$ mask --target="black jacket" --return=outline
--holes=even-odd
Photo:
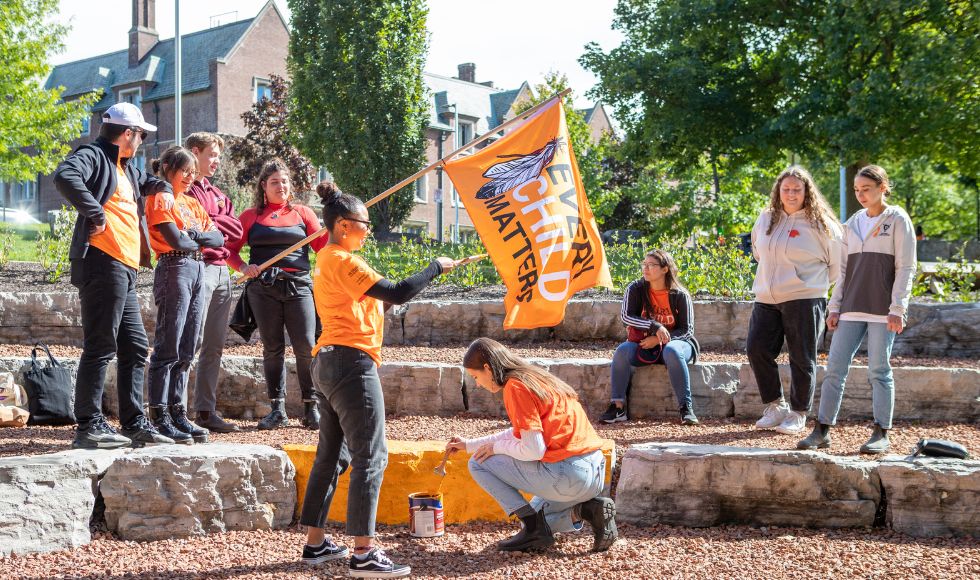
[[[149,240],[144,208],[146,198],[162,191],[173,193],[169,183],[143,171],[131,163],[131,158],[119,158],[119,147],[100,136],[92,143],[79,146],[58,168],[54,175],[54,183],[58,191],[79,213],[72,238],[69,255],[70,259],[85,258],[89,247],[89,231],[91,225],[104,225],[106,220],[103,208],[117,189],[117,175],[116,167],[118,159],[134,188],[134,192],[141,228],[141,267],[151,267]]]
[[[694,317],[692,300],[687,292],[682,290],[671,290],[668,295],[668,301],[675,320],[675,328],[670,332],[672,340],[680,340],[688,342],[692,347],[694,352],[691,364],[697,363],[699,356],[700,346],[694,335]],[[621,319],[627,325],[645,331],[648,336],[656,333],[663,325],[656,321],[643,317],[644,306],[645,302],[643,295],[649,286],[642,277],[630,283],[625,292],[621,312]]]

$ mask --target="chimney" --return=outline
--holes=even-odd
[[[458,78],[461,80],[473,83],[475,83],[475,63],[466,63],[458,65]]]
[[[133,0],[133,25],[129,33],[129,68],[135,68],[158,41],[158,34],[155,28],[155,0]]]

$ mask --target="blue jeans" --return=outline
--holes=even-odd
[[[492,455],[481,464],[472,458],[468,463],[469,471],[476,482],[495,499],[505,512],[509,516],[528,503],[520,491],[532,494],[531,507],[536,511],[542,510],[552,532],[568,532],[581,529],[572,522],[571,511],[577,504],[596,498],[603,489],[605,470],[605,458],[600,449],[583,455],[573,456],[551,464],[541,461],[522,461],[506,455]]]
[[[828,360],[827,371],[821,387],[821,396],[818,421],[823,424],[835,426],[842,399],[844,387],[851,362],[865,336],[868,335],[869,379],[872,385],[873,413],[875,422],[886,430],[891,428],[894,405],[894,382],[889,360],[896,333],[887,329],[887,324],[855,321],[840,321],[832,339]]]
[[[625,402],[626,394],[633,368],[645,366],[649,364],[666,364],[671,383],[680,406],[692,404],[689,372],[687,364],[693,359],[693,348],[689,342],[678,340],[672,340],[664,347],[662,356],[653,363],[646,363],[637,358],[639,344],[634,342],[625,342],[618,347],[614,355],[611,367],[611,389],[612,393],[611,402]]]
[[[190,366],[193,361],[203,316],[204,263],[189,257],[161,256],[154,273],[153,293],[157,311],[153,351],[150,356],[148,389],[150,406],[171,406],[184,404]]]

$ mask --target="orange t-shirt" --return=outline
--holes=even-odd
[[[503,390],[503,396],[506,409],[514,429],[514,436],[520,440],[522,431],[529,430],[542,432],[546,448],[542,461],[552,463],[571,457],[591,452],[602,448],[602,442],[589,420],[579,400],[561,396],[551,390],[552,397],[550,401],[542,401],[521,381],[511,378],[506,383]]]
[[[383,302],[363,294],[383,277],[372,269],[364,260],[335,244],[327,244],[316,255],[316,265],[313,275],[315,304],[323,329],[318,341],[312,352],[314,357],[324,345],[341,345],[359,349],[369,354],[380,366],[384,324]]]
[[[141,240],[140,223],[133,187],[121,165],[117,163],[117,188],[103,208],[106,220],[106,228],[102,233],[90,236],[90,245],[100,249],[126,265],[136,269],[140,268]]]
[[[146,213],[150,236],[150,244],[158,260],[161,253],[169,252],[173,250],[167,243],[163,236],[155,226],[162,223],[174,223],[178,229],[183,231],[191,229],[203,232],[217,231],[216,227],[200,203],[194,198],[182,193],[175,196],[174,206],[169,210],[157,210],[154,203],[147,204]]]
[[[646,314],[648,318],[655,320],[661,324],[669,331],[673,331],[676,325],[676,321],[669,303],[669,290],[653,290],[651,289],[649,293],[654,312]]]

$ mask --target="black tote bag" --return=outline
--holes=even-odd
[[[76,423],[72,405],[73,381],[69,370],[55,360],[44,343],[37,342],[31,354],[31,368],[25,372],[24,388],[27,393],[30,416],[27,425],[71,425]],[[38,347],[42,347],[47,354],[50,364],[45,367],[36,358]]]
[[[249,341],[252,334],[257,328],[257,323],[254,317],[247,295],[248,285],[253,282],[250,279],[244,286],[240,297],[235,307],[229,322],[229,327],[246,341]]]

